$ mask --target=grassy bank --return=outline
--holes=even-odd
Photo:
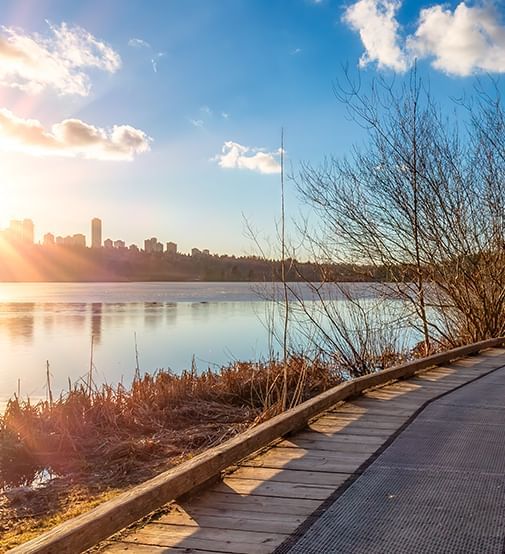
[[[296,404],[342,382],[342,367],[337,363],[294,356],[288,359],[286,373],[282,362],[276,361],[261,363],[235,363],[216,372],[210,371],[200,374],[190,371],[177,375],[164,371],[136,378],[130,388],[105,386],[91,390],[82,384],[56,400],[33,403],[16,398],[10,401],[5,412],[0,418],[0,497],[0,551],[13,547],[65,519],[69,518],[205,449],[223,441],[253,424],[268,418],[281,410],[284,374],[287,375],[288,406]]]

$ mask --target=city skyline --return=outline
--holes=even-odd
[[[75,246],[91,248],[102,248],[127,249],[141,251],[148,253],[167,253],[171,255],[184,253],[178,250],[177,243],[170,240],[166,241],[151,236],[140,241],[129,244],[122,239],[112,239],[108,237],[102,240],[102,218],[94,217],[90,219],[89,234],[84,233],[75,233],[68,235],[58,235],[49,230],[42,233],[42,240],[35,241],[35,225],[32,219],[26,218],[19,220],[11,220],[7,228],[0,228],[0,239],[14,244],[19,243],[47,246],[58,245]],[[206,248],[202,249],[193,246],[187,253],[193,255],[210,255],[210,250]]]
[[[6,48],[0,48],[0,177],[1,188],[0,227],[28,212],[42,229],[55,228],[63,236],[88,227],[87,214],[99,211],[125,243],[138,242],[140,236],[178,236],[180,249],[187,252],[196,244],[204,244],[211,250],[243,254],[255,251],[245,221],[263,238],[275,239],[280,213],[279,152],[281,128],[285,138],[287,232],[295,232],[291,217],[313,217],[309,209],[301,201],[289,176],[296,175],[302,161],[317,164],[327,156],[341,156],[362,139],[365,131],[348,119],[346,107],[335,100],[334,85],[343,78],[345,66],[365,84],[376,77],[403,82],[414,62],[445,110],[451,98],[471,94],[480,74],[500,75],[505,71],[505,8],[496,2],[357,0],[292,0],[287,10],[285,0],[224,0],[219,3],[196,0],[182,2],[98,0],[81,1],[5,0],[2,5],[0,37]]]

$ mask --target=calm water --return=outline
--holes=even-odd
[[[152,371],[158,368],[170,368],[176,372],[190,367],[193,355],[199,369],[225,364],[236,359],[247,360],[266,357],[269,350],[269,334],[266,328],[267,314],[271,313],[272,304],[264,299],[272,292],[271,286],[247,283],[115,283],[83,284],[69,283],[31,284],[0,283],[0,349],[2,356],[0,375],[0,403],[16,392],[19,379],[22,396],[45,398],[46,361],[49,361],[53,392],[58,392],[68,387],[68,379],[75,383],[89,370],[92,337],[95,382],[129,382],[134,374],[135,362],[135,332],[137,339],[140,370]],[[360,297],[374,296],[370,284],[352,285]]]

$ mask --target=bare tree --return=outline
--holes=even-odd
[[[398,84],[376,79],[365,93],[361,84],[346,76],[345,85],[336,86],[337,97],[344,102],[351,117],[367,131],[365,147],[354,147],[347,157],[328,159],[321,168],[304,163],[296,180],[303,196],[321,216],[322,234],[309,237],[322,260],[372,265],[386,270],[389,290],[412,308],[412,323],[422,333],[424,354],[428,354],[435,343],[456,344],[500,335],[505,332],[505,235],[504,231],[505,183],[505,119],[499,95],[478,94],[476,103],[466,106],[466,124],[462,131],[457,119],[444,118],[414,67],[406,82]]]

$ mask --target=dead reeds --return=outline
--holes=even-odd
[[[193,369],[177,375],[167,370],[136,377],[130,387],[105,385],[90,390],[89,383],[77,385],[59,398],[35,403],[15,397],[8,403],[5,412],[0,418],[0,486],[30,483],[40,469],[47,469],[56,474],[96,471],[97,466],[112,474],[123,475],[136,465],[144,462],[186,455],[216,443],[241,430],[255,421],[265,419],[279,412],[283,403],[284,378],[287,374],[287,389],[291,405],[294,397],[299,402],[340,382],[341,378],[337,367],[321,361],[292,356],[287,361],[287,369],[282,361],[256,362],[237,362],[216,372],[209,370],[198,375]]]

